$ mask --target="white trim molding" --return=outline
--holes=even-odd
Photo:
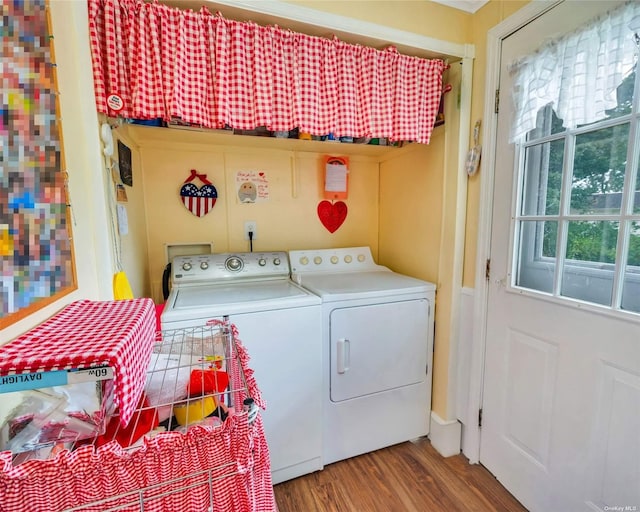
[[[460,308],[458,322],[458,328],[456,362],[455,379],[457,383],[456,390],[456,417],[463,425],[467,425],[471,421],[476,421],[467,417],[468,411],[469,377],[473,335],[473,314],[475,298],[475,289],[468,287],[462,287],[460,294]],[[464,448],[464,430],[463,432],[463,450]]]
[[[472,92],[471,87],[473,76],[473,60],[465,58],[461,60],[462,70],[460,93],[460,110],[459,131],[457,143],[457,173],[455,195],[455,215],[453,232],[452,294],[452,298],[450,306],[450,327],[449,362],[448,372],[446,420],[452,420],[456,418],[458,391],[458,381],[457,377],[459,354],[458,350],[460,333],[461,301],[464,259],[465,232],[466,226],[468,177],[465,168],[465,163],[471,129],[471,104]],[[443,223],[442,228],[441,239],[445,240],[451,236],[451,226]],[[450,168],[445,164],[445,170]]]
[[[486,4],[487,4],[489,0],[432,0],[432,1],[454,8],[465,11],[469,13],[474,13]]]
[[[456,420],[452,420],[446,421],[440,418],[434,411],[431,412],[430,431],[429,436],[432,446],[444,457],[454,456],[460,454],[461,438],[461,423]]]

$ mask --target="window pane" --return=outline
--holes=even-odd
[[[558,223],[554,221],[522,221],[521,225],[518,252],[518,267],[515,286],[551,293],[553,289],[555,266],[557,231]]]
[[[622,309],[638,312],[640,312],[640,222],[632,222],[630,232],[627,266],[625,270],[621,305]]]
[[[559,208],[564,150],[564,139],[528,147],[525,154],[525,173],[522,210],[523,215],[555,215],[559,214]]]
[[[629,123],[611,127],[583,134],[576,137],[576,143],[571,194],[571,214],[604,214],[619,213],[621,203],[624,180],[629,129]]]
[[[561,295],[605,305],[610,305],[611,301],[617,238],[619,223],[606,221],[577,221],[568,223],[568,233],[565,265],[563,271]]]

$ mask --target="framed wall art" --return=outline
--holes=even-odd
[[[1,275],[0,294],[0,330],[76,289],[76,280],[67,187],[67,171],[65,167],[59,111],[53,38],[47,2],[43,0],[22,0],[1,2],[3,26],[0,35],[1,98],[0,135],[0,268]]]

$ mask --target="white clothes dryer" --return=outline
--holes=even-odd
[[[292,279],[322,298],[324,418],[323,423],[323,464],[327,464],[429,434],[431,403],[435,284],[399,274],[375,263],[368,247],[289,251],[292,268]]]
[[[270,456],[273,484],[322,469],[321,432],[322,398],[321,388],[322,376],[321,299],[290,280],[290,266],[286,252],[210,254],[177,257],[172,261],[171,274],[172,287],[161,318],[162,328],[168,330],[204,326],[211,320],[229,316],[230,322],[236,325],[240,339],[247,349],[250,357],[250,365],[267,406],[262,416]]]

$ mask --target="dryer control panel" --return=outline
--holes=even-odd
[[[360,247],[308,250],[294,250],[289,252],[289,256],[291,263],[291,269],[293,273],[320,272],[349,272],[375,270],[381,267],[374,262],[369,246]]]
[[[290,275],[290,267],[287,253],[283,251],[275,252],[250,252],[188,255],[175,257],[172,261],[171,279],[173,287],[196,285],[207,283],[241,280],[288,279]]]

